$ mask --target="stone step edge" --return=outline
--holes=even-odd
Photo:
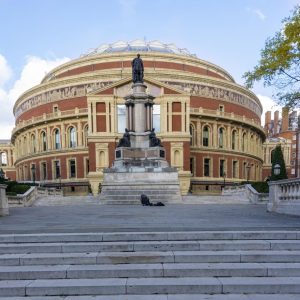
[[[165,263],[223,263],[227,262],[240,263],[279,263],[300,262],[300,251],[256,251],[246,251],[187,251],[141,252],[100,252],[78,253],[61,253],[17,254],[8,254],[0,256],[0,265],[4,266],[35,265],[48,265],[71,264],[91,265],[116,264],[127,264],[131,263],[142,264]]]
[[[109,264],[97,265],[57,265],[53,266],[49,265],[11,266],[0,267],[0,280],[26,280],[49,279],[63,279],[114,278],[136,278],[138,275],[146,278],[159,277],[169,278],[178,277],[233,277],[291,277],[291,270],[293,277],[300,277],[300,263],[271,263],[175,263],[163,263],[161,264],[157,263],[155,264],[119,264],[113,265]],[[190,275],[186,275],[188,271]]]
[[[300,294],[300,277],[232,277],[228,278],[224,277],[218,277],[214,278],[206,277],[197,278],[193,277],[185,277],[183,278],[141,278],[117,279],[113,278],[97,279],[66,279],[34,280],[0,281],[0,296],[36,296],[51,295],[55,296],[70,295],[86,295],[141,294],[158,294],[162,293],[169,294],[182,294],[182,292],[188,294],[196,294],[200,293],[205,294],[244,294],[258,293],[279,294]]]
[[[90,251],[94,252],[98,252],[102,251],[109,252],[137,252],[160,251],[219,251],[231,251],[235,250],[240,251],[255,250],[268,250],[272,251],[285,250],[300,250],[300,240],[210,240],[208,241],[137,241],[127,242],[123,241],[111,242],[106,241],[92,242],[87,241],[83,242],[47,242],[25,243],[0,243],[0,254],[44,253],[71,253],[69,252],[77,253]]]
[[[221,294],[217,295],[201,294],[163,294],[147,295],[143,294],[137,295],[130,295],[126,294],[126,300],[274,300],[274,294],[256,294],[249,294],[245,295],[237,294]],[[1,297],[1,300],[59,300],[83,300],[83,299],[82,296],[42,296],[42,298],[38,296],[26,296],[22,297]],[[123,295],[104,295],[100,296],[90,295],[85,295],[84,300],[125,300]],[[280,294],[280,300],[299,300],[299,295],[287,294]]]
[[[233,231],[194,231],[154,232],[123,232],[97,233],[93,232],[87,233],[44,233],[22,234],[0,234],[0,242],[9,243],[7,242],[21,243],[25,241],[32,242],[43,242],[43,240],[51,239],[54,241],[61,241],[61,238],[76,242],[79,241],[175,241],[200,240],[198,241],[207,240],[266,240],[300,240],[300,231],[279,231],[275,230],[265,231]]]

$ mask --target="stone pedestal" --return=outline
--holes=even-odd
[[[170,168],[165,156],[165,150],[161,145],[160,141],[156,138],[154,130],[152,129],[153,121],[152,109],[154,102],[154,97],[146,93],[147,86],[142,83],[136,83],[132,85],[133,93],[125,97],[125,102],[127,109],[127,130],[123,138],[123,142],[118,145],[115,152],[115,160],[112,167],[103,170],[103,180],[100,198],[104,203],[111,204],[140,204],[140,198],[141,194],[146,194],[152,202],[178,203],[182,201],[181,196],[177,170],[174,168]]]
[[[9,215],[9,209],[8,200],[6,194],[6,185],[0,184],[0,217]]]

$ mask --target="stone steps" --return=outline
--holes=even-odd
[[[150,201],[168,203],[181,203],[182,201],[179,185],[152,185],[152,183],[150,188],[148,184],[144,184],[142,188],[138,185],[136,186],[132,185],[128,186],[109,186],[103,185],[100,196],[100,200],[105,204],[111,204],[109,205],[118,204],[140,204],[140,197],[142,193],[148,196]]]
[[[21,243],[17,244],[11,243],[0,244],[0,254],[34,253],[69,253],[92,252],[118,252],[122,251],[129,252],[156,251],[213,251],[264,250],[300,250],[300,240],[238,240],[220,241],[216,240],[214,241],[155,241],[103,242],[80,242],[48,243]]]
[[[22,266],[1,266],[0,273],[0,280],[26,280],[53,279],[108,278],[131,278],[140,277],[144,278],[153,277],[291,277],[300,277],[300,263],[162,263],[154,263],[152,264],[113,264],[91,265],[34,265]]]
[[[295,241],[300,240],[300,231],[285,231],[281,230],[273,231],[254,230],[244,231],[222,231],[200,231],[178,232],[177,231],[171,232],[118,232],[100,233],[96,232],[90,233],[51,233],[15,234],[4,234],[0,235],[0,245],[11,243],[19,244],[20,243],[49,243],[80,242],[115,242],[150,241],[220,241],[243,240],[293,240]]]
[[[300,293],[300,277],[219,277],[215,278],[211,277],[176,277],[174,278],[115,278],[93,279],[70,279],[8,280],[0,281],[0,296],[59,296],[82,295],[137,295],[144,294],[148,295],[155,294],[179,294],[183,293],[190,294],[246,294],[250,293],[271,294],[296,294]]]
[[[291,300],[300,299],[300,233],[295,231],[197,231],[195,232],[145,232],[87,233],[25,234],[0,235],[0,295],[1,299],[43,299],[56,300],[60,299],[139,300],[205,300],[265,300],[270,299]]]
[[[1,300],[59,300],[123,300],[273,300],[277,299],[284,300],[299,300],[299,296],[291,294],[280,294],[279,298],[275,298],[274,294],[249,294],[245,295],[235,294],[220,294],[216,295],[200,294],[185,294],[151,295],[125,295],[127,296],[121,295],[87,296],[41,296],[43,297],[35,296],[31,297],[26,295],[26,298],[20,297],[1,297]]]

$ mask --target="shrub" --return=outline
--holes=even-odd
[[[13,195],[9,193],[13,193],[14,195],[19,194],[23,194],[30,189],[30,185],[26,184],[20,184],[15,181],[8,181],[4,183],[7,185],[6,194],[14,196]]]
[[[269,186],[267,182],[252,182],[251,184],[254,189],[259,193],[269,193]]]

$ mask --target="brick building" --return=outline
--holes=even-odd
[[[265,179],[271,175],[272,159],[272,152],[275,148],[277,144],[280,144],[282,149],[287,171],[288,178],[292,178],[299,177],[300,173],[299,172],[299,135],[298,116],[297,111],[290,112],[288,107],[283,107],[281,114],[281,119],[278,110],[274,112],[274,119],[272,119],[271,111],[267,111],[265,114],[265,125],[264,127],[267,138],[263,146],[264,157],[263,174],[263,179]]]
[[[126,126],[125,117],[124,96],[130,93],[131,85],[131,60],[140,52],[145,68],[145,82],[148,87],[148,93],[155,96],[155,105],[153,110],[154,126],[166,150],[166,156],[171,165],[178,168],[182,194],[186,194],[190,188],[194,193],[218,193],[224,183],[236,183],[246,180],[262,180],[263,156],[262,145],[266,135],[261,125],[262,106],[255,94],[236,83],[230,74],[220,67],[191,55],[187,50],[155,41],[147,43],[138,40],[130,43],[122,42],[102,46],[89,53],[56,68],[46,75],[40,84],[27,91],[18,98],[14,106],[15,124],[11,140],[13,146],[16,175],[18,180],[35,180],[45,185],[61,185],[67,193],[85,193],[89,184],[96,195],[103,176],[103,169],[112,165],[116,145]]]

